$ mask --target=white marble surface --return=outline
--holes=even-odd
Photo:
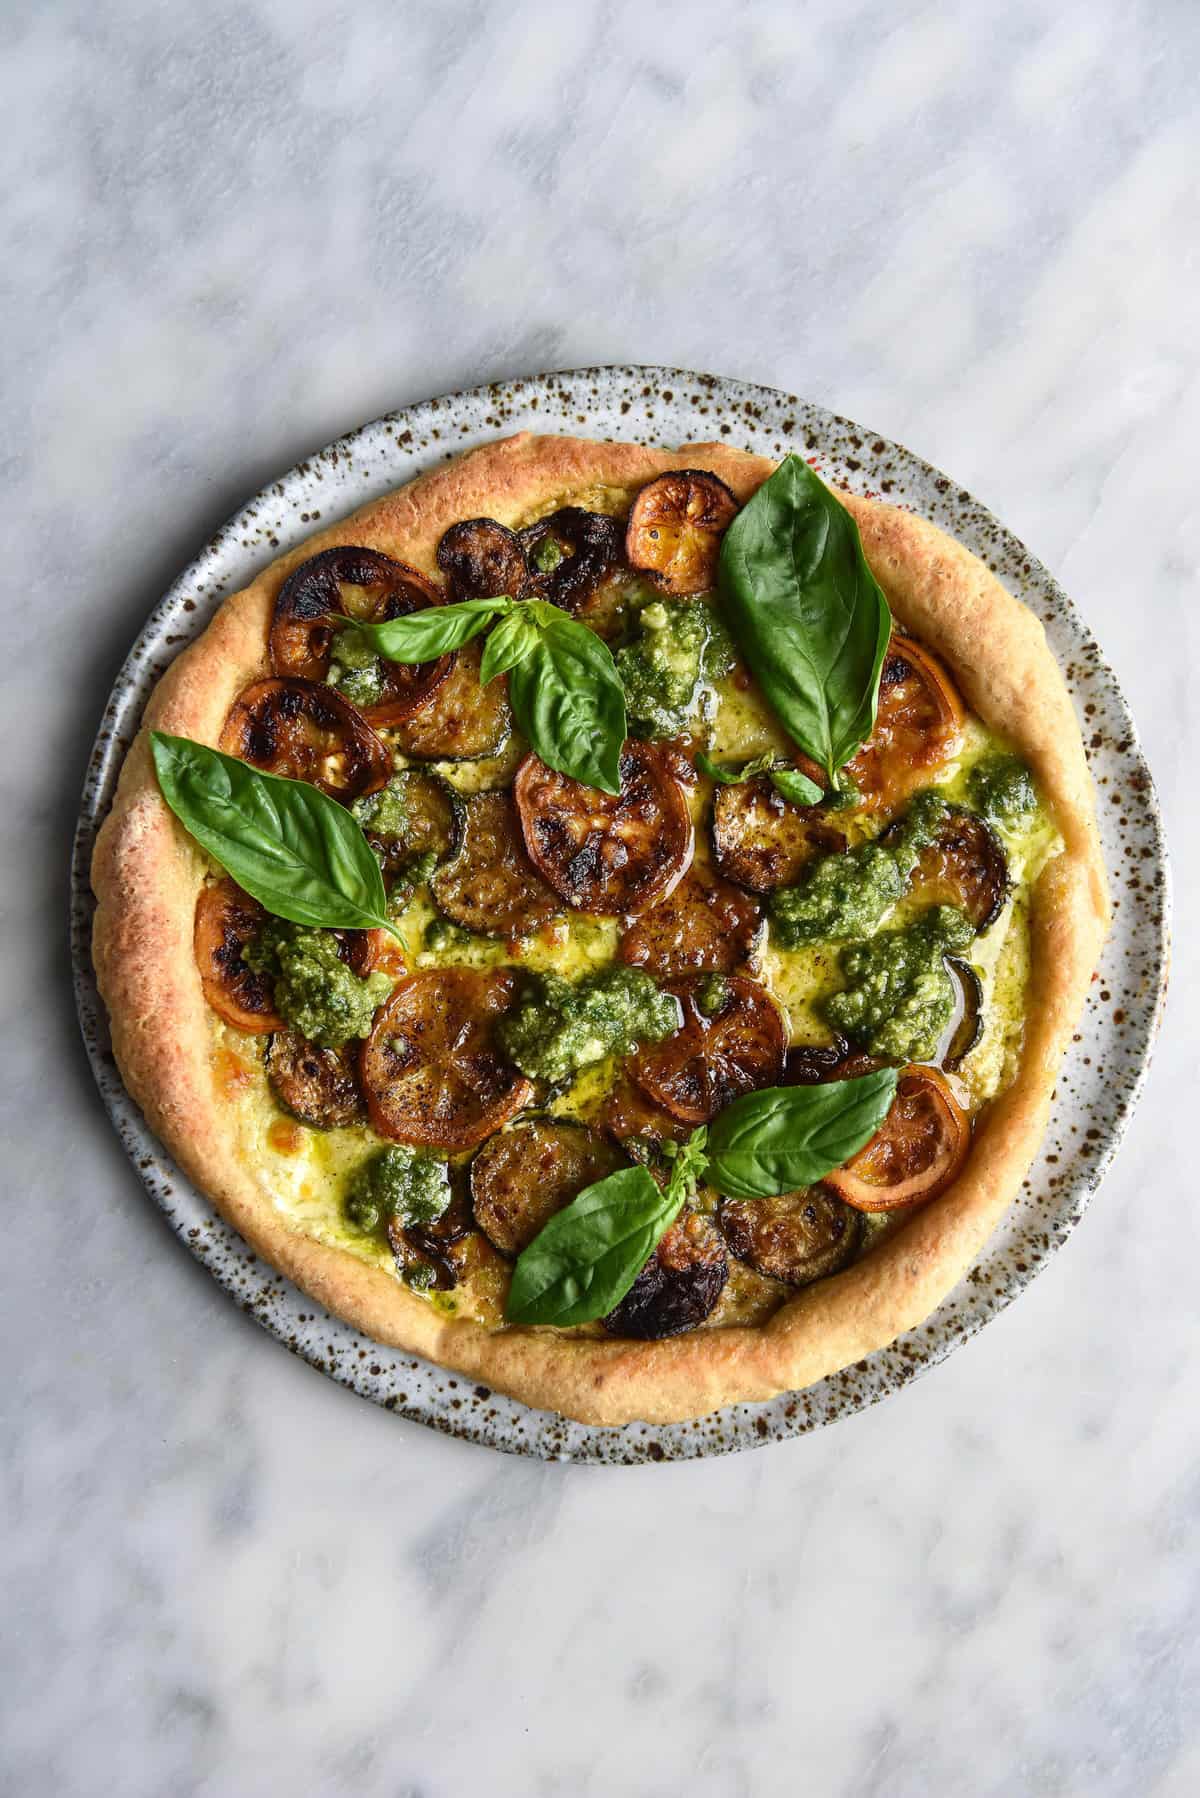
[[[2,1423],[5,1516],[0,1788],[26,1797],[303,1794],[365,1798],[489,1794],[1172,1795],[1200,1790],[1197,1714],[1196,1150],[1176,1122],[1196,1105],[1200,960],[1189,924],[1200,862],[1186,776],[1197,708],[1197,319],[1200,18],[1190,0],[991,0],[987,3],[436,5],[269,0],[199,5],[9,1],[0,7],[3,432],[2,795],[5,1213]],[[75,1034],[63,941],[67,844],[86,750],[117,662],[168,578],[240,500],[307,450],[396,403],[496,376],[602,360],[675,362],[786,386],[909,443],[982,496],[1058,573],[1099,631],[1140,719],[1172,828],[1182,938],[1155,1076],[1116,1168],[1070,1245],[1022,1300],[951,1361],[897,1399],[813,1438],[709,1464],[606,1471],[515,1463],[396,1421],[322,1380],[249,1324],[172,1239],[142,1195],[100,1111]]]

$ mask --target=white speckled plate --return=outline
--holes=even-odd
[[[1077,611],[1041,564],[968,493],[907,450],[779,390],[684,371],[653,367],[603,367],[546,375],[431,400],[368,424],[302,463],[247,504],[179,577],[150,618],[116,682],[89,765],[72,868],[72,953],[82,1030],[104,1102],[145,1186],[181,1240],[243,1307],[310,1364],[379,1404],[440,1429],[511,1453],[600,1462],[682,1459],[726,1452],[805,1432],[882,1398],[946,1356],[1012,1301],[1071,1232],[1117,1149],[1146,1074],[1166,989],[1169,946],[1169,884],[1160,813],[1135,728],[1117,682]],[[121,1086],[89,957],[93,903],[87,878],[95,830],[111,804],[120,764],[153,685],[182,645],[200,631],[225,595],[244,586],[277,551],[464,448],[524,428],[668,444],[713,437],[775,456],[796,448],[841,485],[907,506],[933,520],[981,556],[1044,622],[1081,716],[1100,799],[1100,822],[1117,915],[1079,1035],[1059,1081],[1050,1131],[1021,1194],[972,1273],[924,1325],[877,1354],[807,1390],[760,1406],[740,1405],[698,1422],[666,1427],[589,1428],[531,1410],[403,1353],[382,1348],[323,1311],[250,1252],[172,1165]]]

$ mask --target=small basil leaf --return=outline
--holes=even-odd
[[[488,638],[483,653],[480,670],[480,682],[485,685],[499,675],[509,671],[530,652],[538,640],[538,628],[525,606],[519,605],[495,626]]]
[[[388,660],[404,663],[418,663],[431,660],[462,646],[483,632],[494,619],[504,616],[512,610],[513,601],[505,596],[475,599],[444,606],[433,606],[409,615],[381,622],[355,621],[354,627],[378,654]]]
[[[683,1197],[662,1192],[643,1166],[624,1168],[584,1189],[565,1208],[554,1215],[517,1259],[505,1311],[508,1322],[564,1326],[589,1322],[606,1314],[625,1296],[681,1206]]]
[[[348,810],[308,783],[265,774],[228,755],[184,738],[152,731],[151,746],[159,786],[168,805],[195,840],[252,896],[277,917],[317,928],[384,928],[397,935],[386,915],[387,902],[381,871],[360,827]]]
[[[799,456],[789,455],[737,515],[723,537],[718,579],[726,618],[746,660],[788,733],[826,772],[831,787],[837,771],[869,735],[874,726],[880,673],[890,633],[890,612],[883,592],[867,564],[855,519]]]
[[[769,1197],[812,1185],[861,1150],[881,1126],[895,1095],[898,1075],[890,1067],[853,1079],[808,1087],[772,1088],[744,1095],[720,1113],[708,1128],[708,1178],[722,1194],[737,1198]]]
[[[718,764],[704,751],[699,751],[696,756],[696,766],[719,785],[733,785],[740,784],[770,770],[773,762],[777,759],[773,752],[768,752],[736,766]]]
[[[538,618],[539,637],[521,661],[509,670],[509,693],[517,723],[540,759],[550,767],[585,784],[616,795],[620,792],[620,756],[627,730],[624,693],[608,646],[585,626],[546,605],[547,618]]]
[[[820,786],[798,770],[784,768],[770,771],[769,777],[773,786],[789,802],[802,806],[810,806],[818,804],[824,796]]]

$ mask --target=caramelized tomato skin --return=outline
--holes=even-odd
[[[760,906],[750,897],[708,869],[693,865],[673,892],[644,912],[625,930],[618,948],[619,959],[629,965],[643,968],[658,980],[696,971],[731,973],[755,964],[765,930]]]
[[[871,737],[846,766],[846,772],[860,789],[862,807],[869,811],[892,811],[955,757],[960,747],[965,710],[950,673],[936,655],[911,638],[895,632],[882,666],[876,723]]]
[[[707,1122],[734,1100],[749,1091],[778,1084],[784,1068],[786,1030],[782,1013],[765,988],[741,976],[722,977],[725,993],[724,1001],[711,1014],[702,1008],[709,977],[701,975],[668,982],[665,989],[679,1000],[683,1014],[682,1026],[669,1039],[640,1049],[628,1062],[629,1075],[654,1103],[683,1122],[694,1125]]]
[[[243,958],[246,945],[261,928],[268,914],[228,876],[201,889],[196,902],[193,932],[194,951],[206,1001],[221,1018],[235,1028],[248,1033],[263,1034],[283,1029],[283,1021],[275,1011],[271,982],[246,964]]]
[[[949,1083],[939,1069],[914,1063],[901,1071],[896,1096],[880,1131],[845,1166],[828,1175],[825,1183],[856,1209],[868,1212],[887,1211],[923,1204],[943,1193],[959,1175],[970,1149],[971,1121],[957,1100]]]
[[[243,689],[234,702],[222,730],[219,748],[268,773],[309,782],[343,803],[384,786],[391,771],[391,756],[383,741],[354,707],[332,688],[320,683],[291,678],[261,680]]]
[[[701,470],[680,469],[666,472],[641,489],[631,510],[625,538],[626,555],[631,567],[649,575],[665,592],[683,597],[710,590],[715,586],[721,537],[738,510],[736,497],[720,478]]]

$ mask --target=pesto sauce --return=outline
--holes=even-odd
[[[616,667],[625,691],[630,733],[645,738],[670,738],[686,734],[696,722],[711,722],[718,705],[713,683],[729,672],[735,659],[731,638],[713,604],[704,600],[668,602],[658,597],[640,609],[633,639],[616,652]]]
[[[902,896],[922,850],[931,843],[947,812],[946,802],[934,789],[917,794],[902,819],[888,830],[885,841],[869,841],[843,853],[832,853],[818,858],[799,885],[778,889],[768,901],[768,910],[777,941],[784,949],[794,949],[811,942],[869,937],[878,929],[888,911]]]
[[[662,1040],[678,1027],[681,1016],[677,999],[661,991],[644,971],[618,965],[607,967],[575,984],[550,971],[529,975],[517,1006],[499,1025],[498,1036],[504,1053],[525,1075],[557,1085],[608,1056],[628,1054],[641,1042]]]
[[[305,928],[278,918],[270,918],[245,950],[245,960],[252,969],[273,979],[275,1009],[292,1028],[320,1047],[339,1047],[351,1038],[365,1037],[371,1029],[374,1012],[389,995],[393,983],[385,973],[372,973],[360,978],[340,959],[338,939],[332,931]]]
[[[361,633],[350,624],[337,630],[332,647],[330,666],[325,677],[326,683],[334,686],[353,704],[361,708],[379,704],[385,695],[386,683],[384,664]]]
[[[389,1145],[370,1155],[353,1170],[347,1182],[343,1207],[347,1220],[360,1231],[375,1232],[393,1218],[403,1226],[428,1224],[443,1216],[452,1196],[447,1164],[404,1145]]]
[[[953,1015],[956,994],[944,964],[945,954],[964,951],[974,940],[974,927],[964,913],[952,907],[934,906],[906,927],[879,933],[868,941],[851,944],[841,952],[840,969],[848,984],[845,989],[828,996],[822,1008],[828,1022],[880,1058],[898,1062],[931,1060]]]
[[[1037,811],[1038,797],[1030,771],[1020,758],[1008,752],[998,752],[983,757],[971,770],[967,778],[966,791],[970,804],[990,821],[1011,828],[1018,826]]]

